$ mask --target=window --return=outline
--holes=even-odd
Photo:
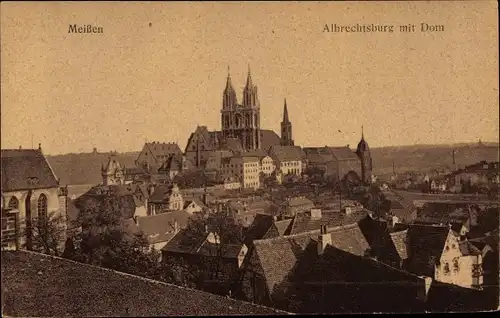
[[[444,268],[444,274],[446,275],[450,273],[450,271],[449,264],[447,263],[445,263]]]
[[[46,218],[47,216],[47,197],[43,194],[41,194],[38,199],[37,208],[38,217],[41,217]]]
[[[459,270],[459,266],[458,259],[454,259],[453,262],[453,268],[454,272],[458,272]]]
[[[19,207],[19,203],[18,199],[14,196],[9,200],[8,207],[10,209],[18,209]]]

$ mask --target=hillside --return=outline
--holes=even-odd
[[[393,160],[396,172],[400,172],[412,170],[429,170],[439,168],[453,168],[452,150],[456,149],[455,158],[456,164],[461,167],[482,161],[499,161],[499,154],[498,145],[490,144],[485,145],[471,144],[462,144],[458,145],[423,145],[396,147],[371,148],[375,176],[392,173]],[[101,182],[100,166],[107,162],[109,153],[81,153],[52,156],[48,156],[49,162],[60,179],[62,185],[71,184],[96,184]],[[134,166],[134,162],[138,155],[137,151],[127,153],[119,153],[115,156],[121,164],[129,167]]]
[[[395,172],[400,172],[414,170],[422,170],[426,171],[438,168],[446,168],[453,169],[453,149],[455,149],[455,162],[458,167],[462,167],[476,163],[483,160],[488,161],[499,161],[499,150],[498,145],[490,144],[486,145],[472,144],[461,144],[459,145],[420,145],[414,146],[392,147],[375,148],[371,150],[374,169],[374,174],[379,175],[388,174],[392,173],[392,165],[394,160]]]

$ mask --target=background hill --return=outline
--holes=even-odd
[[[466,144],[444,145],[423,145],[375,148],[371,149],[375,175],[392,174],[393,162],[397,173],[407,171],[426,171],[438,168],[453,168],[452,152],[455,148],[455,162],[460,167],[476,163],[482,160],[489,161],[499,161],[499,149],[497,144],[490,143],[486,144]],[[62,185],[75,184],[97,184],[101,182],[101,164],[106,164],[110,153],[80,153],[51,156],[47,156],[49,162],[59,178]],[[139,152],[129,152],[127,153],[117,153],[116,158],[123,165],[127,167],[133,166]]]

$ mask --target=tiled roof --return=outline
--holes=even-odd
[[[408,234],[409,261],[410,271],[420,275],[433,276],[434,265],[439,261],[450,230],[447,226],[422,225],[412,224],[409,225]]]
[[[274,222],[274,226],[275,226],[280,236],[286,235],[285,234],[289,228],[292,221],[292,219],[285,219],[287,220],[283,220]]]
[[[359,158],[349,147],[329,147],[329,149],[336,160],[352,160],[356,161],[360,159]]]
[[[136,200],[137,198],[123,186],[100,186],[96,186],[92,188],[82,195],[75,200],[74,199],[74,204],[77,209],[75,209],[76,214],[78,214],[78,208],[85,206],[86,202],[89,202],[89,200],[97,200],[100,204],[103,198],[109,195],[109,193],[113,193],[115,195],[121,210],[120,210],[122,218],[128,219],[134,217],[135,211],[137,205]],[[77,215],[74,215],[70,218],[75,218],[76,220]]]
[[[352,254],[330,245],[326,245],[323,255],[318,255],[315,244],[311,244],[304,256],[295,269],[294,276],[294,281],[301,283],[337,284],[357,282],[358,283],[373,283],[378,282],[385,283],[396,282],[421,283],[423,287],[423,281],[415,275],[396,269],[370,258]]]
[[[245,235],[245,244],[249,244],[255,240],[262,239],[267,232],[268,232],[274,221],[273,216],[264,214],[257,213],[254,218],[252,223]]]
[[[190,204],[194,202],[196,204],[203,209],[209,208],[202,202],[202,201],[195,197],[189,200],[185,200],[184,209],[186,209]]]
[[[144,174],[147,172],[141,167],[125,167],[125,174],[127,175]]]
[[[281,162],[286,161],[298,161],[302,160],[306,158],[305,154],[299,146],[272,146],[270,150],[269,151],[270,156]]]
[[[463,241],[459,242],[459,247],[460,251],[464,256],[481,255],[482,253],[474,244],[466,240],[467,241]]]
[[[261,146],[260,148],[265,151],[269,151],[271,147],[276,145],[280,145],[281,141],[280,137],[273,131],[271,130],[265,130],[261,129],[260,131],[261,141]]]
[[[422,283],[418,277],[390,267],[374,260],[364,258],[364,253],[369,247],[357,224],[328,230],[333,242],[327,245],[322,256],[318,255],[317,243],[319,231],[304,233],[298,235],[261,240],[256,240],[254,244],[255,248],[253,257],[258,261],[256,270],[262,274],[265,279],[268,290],[274,294],[277,288],[284,283],[307,284],[340,284],[348,282],[360,283],[362,287],[364,282],[386,282],[395,281],[399,282]],[[308,299],[312,295],[303,295]]]
[[[166,252],[183,253],[195,253],[202,245],[205,241],[208,235],[208,232],[204,235],[198,236],[200,235],[194,235],[190,232],[185,229],[182,229],[172,238],[170,240],[161,250]]]
[[[148,142],[147,144],[146,142],[144,147],[147,147],[155,157],[158,161],[158,156],[178,155],[182,156],[182,152],[177,143],[168,143],[162,142],[164,143],[156,142]]]
[[[179,230],[186,227],[190,216],[186,211],[182,210],[178,211],[174,211],[162,213],[156,215],[150,216],[138,217],[137,221],[139,229],[144,233],[150,244],[161,242],[167,242],[176,234],[175,230],[176,230],[175,224],[177,221],[177,229]]]
[[[289,199],[284,202],[284,205],[288,207],[293,207],[305,205],[313,205],[313,202],[310,200],[304,197],[294,197]]]
[[[309,234],[302,234],[300,237],[298,236],[289,239],[285,238],[261,240],[254,240],[254,252],[257,258],[261,268],[269,290],[273,291],[275,285],[278,285],[287,279],[287,275],[290,273],[297,262],[303,249],[301,246],[305,246],[310,242],[311,238]],[[300,240],[302,245],[294,240]]]
[[[260,160],[268,155],[266,151],[262,149],[256,149],[258,150],[253,150],[241,152],[242,157],[243,156],[247,156],[256,157]]]
[[[158,169],[158,172],[163,171],[180,171],[182,170],[182,166],[181,159],[179,156],[175,156],[171,155],[165,161]]]
[[[348,147],[310,147],[304,148],[304,152],[305,152],[308,160],[313,163],[324,163],[332,161],[337,161],[350,160],[359,161],[359,157]]]
[[[1,150],[1,187],[3,192],[21,190],[49,188],[54,188],[60,186],[52,169],[43,154],[38,150],[30,150]]]
[[[159,185],[155,187],[153,194],[149,197],[149,202],[164,202],[168,197],[170,194],[172,190],[173,185],[169,184],[170,185]]]
[[[402,231],[390,233],[391,239],[392,240],[398,254],[402,260],[404,260],[408,258],[407,244],[407,233],[408,229]]]
[[[197,254],[208,256],[216,256],[220,255],[224,258],[238,258],[239,254],[243,247],[243,244],[226,244],[220,245],[212,243],[205,241],[201,246],[197,252]]]
[[[348,225],[356,223],[365,217],[367,214],[366,210],[361,210],[347,215],[338,211],[322,211],[320,219],[314,219],[307,215],[297,215],[293,218],[292,223],[290,227],[290,233],[286,233],[285,235],[293,235],[305,232],[313,231],[321,229],[321,225],[326,225],[330,227],[334,227]]]
[[[130,316],[139,317],[170,316],[269,315],[287,314],[285,312],[216,295],[143,278],[98,267],[70,261],[65,259],[24,251],[2,252],[2,295],[3,315],[13,317],[39,317],[43,316],[58,317],[68,316],[81,317],[91,317]]]

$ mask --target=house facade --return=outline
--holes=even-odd
[[[167,211],[183,210],[184,206],[184,201],[183,196],[177,184],[174,183],[170,185],[160,185],[154,188],[152,195],[148,198],[148,215],[153,215]]]
[[[269,151],[269,156],[272,158],[277,169],[281,170],[283,175],[290,175],[301,176],[302,172],[305,168],[306,164],[305,158],[306,158],[305,154],[299,146],[272,146]]]

